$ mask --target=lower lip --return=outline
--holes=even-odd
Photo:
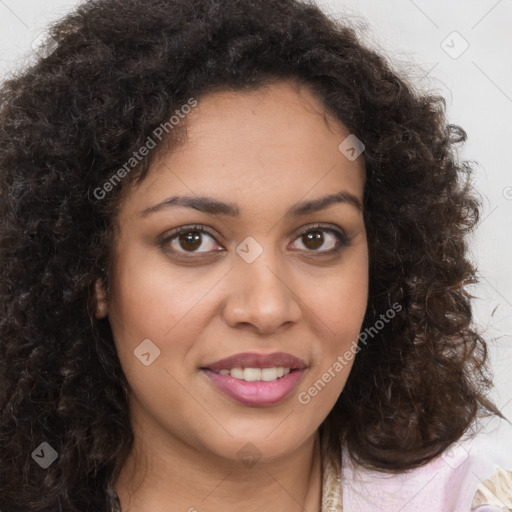
[[[293,370],[289,374],[274,381],[254,381],[250,382],[229,376],[216,373],[210,370],[204,369],[203,371],[218,389],[231,398],[245,405],[260,406],[273,405],[283,400],[290,395],[297,386],[305,370]]]

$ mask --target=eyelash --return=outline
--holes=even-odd
[[[342,231],[331,227],[320,224],[314,224],[303,229],[298,233],[296,239],[310,232],[319,231],[327,232],[333,234],[338,241],[339,245],[333,249],[326,251],[305,250],[307,252],[312,253],[316,253],[322,256],[329,256],[337,254],[344,248],[350,246],[352,242],[352,238]],[[160,242],[161,248],[165,250],[166,245],[181,234],[194,231],[208,235],[218,243],[213,233],[208,229],[201,225],[192,225],[190,226],[184,226],[177,229],[172,232]],[[191,251],[187,252],[180,252],[177,254],[208,254],[208,252],[196,252]],[[171,251],[175,253],[177,251]]]

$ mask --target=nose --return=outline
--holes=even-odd
[[[286,270],[284,265],[279,264],[278,257],[273,255],[267,248],[254,262],[248,263],[241,258],[237,258],[234,264],[235,268],[229,273],[228,294],[224,304],[223,315],[226,322],[230,327],[247,329],[259,334],[270,334],[287,327],[298,322],[302,313],[302,307],[295,283],[290,272]]]

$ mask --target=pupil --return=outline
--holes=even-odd
[[[191,232],[184,233],[179,236],[180,243],[184,249],[189,249],[193,250],[198,248],[200,245],[200,234],[196,231],[189,231]],[[184,246],[184,244],[192,244],[188,247]]]
[[[179,236],[180,243],[184,249],[188,249],[193,250],[197,249],[200,245],[200,241],[201,235],[196,231],[189,231],[191,232],[184,233]],[[319,231],[314,231],[303,235],[303,242],[308,248],[315,249],[319,248],[323,243],[323,234]]]
[[[309,248],[316,249],[322,245],[323,241],[323,234],[319,231],[313,231],[303,235],[303,243]],[[312,242],[312,246],[307,244],[311,244]]]

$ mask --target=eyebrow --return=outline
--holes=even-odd
[[[152,213],[159,211],[166,208],[177,207],[183,207],[192,208],[201,212],[209,214],[236,217],[240,216],[240,209],[236,203],[224,202],[205,196],[172,196],[157,204],[147,208],[141,212],[141,216],[145,217]],[[361,201],[354,195],[347,191],[340,191],[340,192],[315,199],[297,203],[285,214],[284,218],[287,219],[302,216],[319,211],[323,210],[335,204],[347,204],[355,207],[358,211],[363,212],[363,207]]]

